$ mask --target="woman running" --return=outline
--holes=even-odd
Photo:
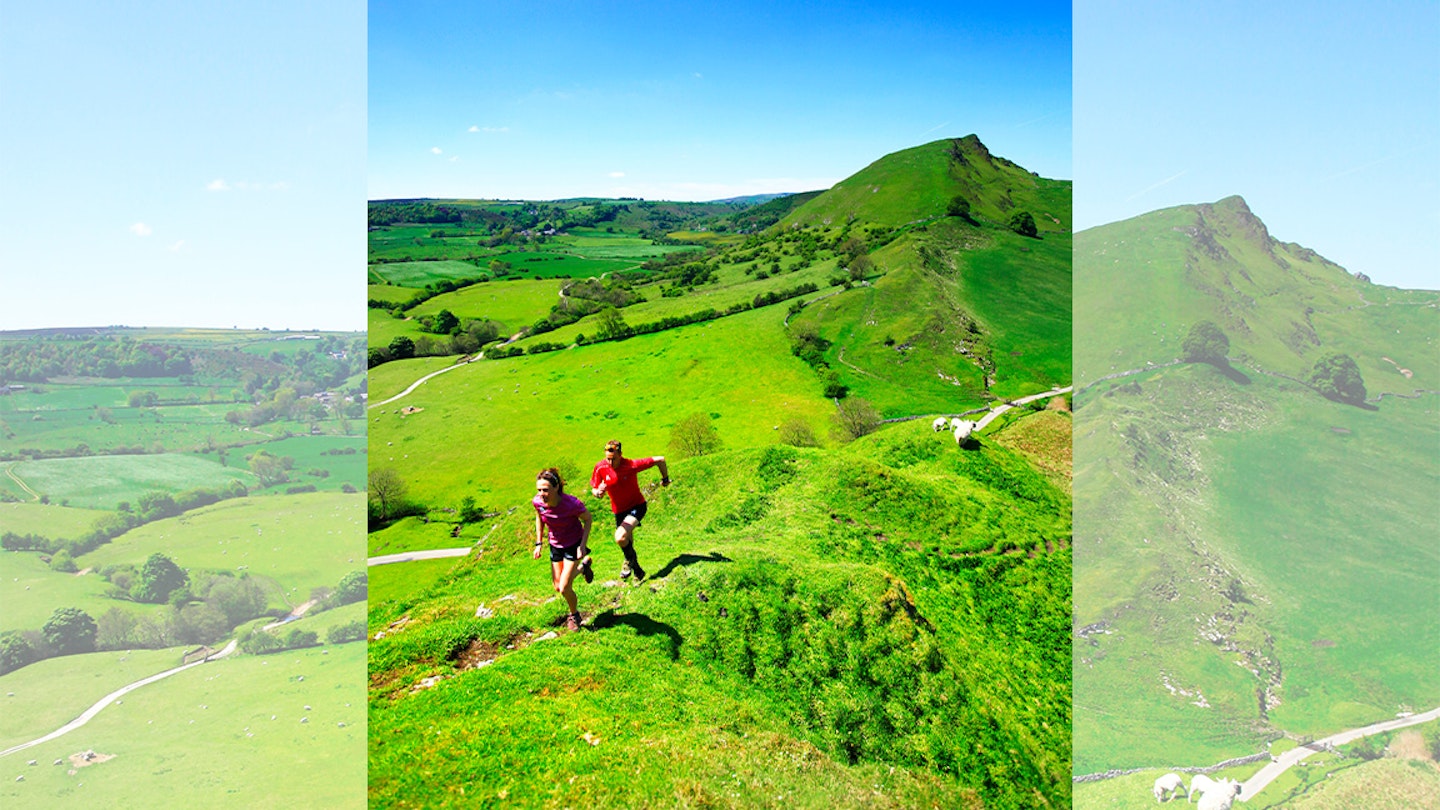
[[[573,586],[573,581],[584,559],[588,568],[588,541],[592,523],[591,516],[583,502],[573,496],[565,494],[563,480],[556,468],[548,468],[538,474],[536,482],[537,494],[532,503],[537,512],[536,533],[533,558],[540,559],[542,546],[548,535],[553,587],[565,600],[569,610],[565,625],[571,630],[579,630],[582,620]]]

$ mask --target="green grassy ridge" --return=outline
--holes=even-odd
[[[404,319],[393,317],[387,310],[373,309],[368,310],[369,342],[370,347],[385,347],[398,336],[407,336],[413,340],[426,336],[436,339],[444,337],[422,331],[416,318],[423,315],[434,315],[447,308],[459,318],[462,324],[472,319],[487,319],[500,322],[503,336],[510,335],[544,317],[558,300],[558,294],[563,282],[551,279],[522,279],[514,281],[501,281],[481,283],[436,296],[409,311]]]
[[[984,357],[996,374],[992,394],[1008,398],[1041,391],[1069,382],[1071,333],[1069,312],[1070,278],[1068,234],[1048,234],[1043,242],[1007,233],[986,233],[952,219],[905,235],[873,254],[875,262],[887,271],[868,287],[818,303],[792,318],[792,325],[813,324],[832,345],[825,357],[844,384],[891,416],[930,412],[958,412],[986,401],[985,367],[972,358]]]
[[[988,538],[992,546],[1036,549],[1068,538],[1068,498],[1017,457],[996,447],[964,453],[923,426],[905,425],[876,434],[840,452],[771,447],[675,462],[676,485],[656,492],[639,548],[652,573],[652,587],[607,591],[581,585],[582,608],[608,629],[506,652],[503,645],[545,629],[557,608],[546,600],[542,566],[529,560],[528,539],[534,525],[526,513],[506,518],[480,557],[463,560],[428,591],[372,609],[372,632],[407,614],[413,623],[371,647],[372,713],[382,742],[419,724],[446,723],[437,702],[461,699],[489,700],[485,685],[512,668],[537,666],[552,652],[567,656],[587,641],[625,647],[620,657],[655,656],[656,665],[645,667],[654,689],[716,677],[726,694],[758,708],[758,728],[789,722],[842,764],[884,761],[956,775],[959,784],[1010,805],[1032,806],[1068,795],[1065,758],[1047,752],[1068,751],[1068,553],[965,555],[962,550]],[[407,690],[426,675],[451,672],[448,658],[477,638],[500,652],[494,668],[459,675],[454,684],[466,697],[442,697],[451,683],[412,695]],[[932,526],[917,518],[988,498],[1006,501],[1005,509]],[[606,682],[618,675],[598,661],[564,678]],[[599,578],[619,557],[607,543],[595,547]],[[493,745],[488,730],[471,722],[465,745]],[[474,619],[476,600],[495,607],[496,619]],[[693,710],[713,717],[712,698]],[[551,683],[549,677],[520,675],[524,682]],[[661,796],[677,786],[662,783]]]
[[[1435,434],[1433,401],[1399,400],[1373,412],[1328,402],[1298,384],[1262,377],[1240,386],[1208,366],[1182,366],[1139,375],[1083,398],[1076,424],[1078,559],[1075,577],[1077,627],[1108,621],[1107,631],[1076,642],[1076,772],[1150,764],[1154,750],[1166,750],[1175,761],[1203,764],[1254,751],[1271,729],[1315,735],[1391,716],[1399,704],[1432,705],[1440,698],[1424,675],[1440,667],[1436,653],[1440,622],[1415,606],[1429,597],[1425,573],[1440,563],[1424,539],[1439,527],[1422,494],[1440,489],[1440,474],[1415,437]],[[1257,677],[1235,664],[1244,658],[1201,639],[1210,616],[1230,644],[1258,655],[1244,662],[1269,674]],[[1272,692],[1281,702],[1260,718],[1257,690],[1284,674]],[[1193,707],[1194,696],[1166,695],[1161,672],[1177,687],[1202,692],[1211,709]],[[1335,510],[1331,505],[1352,500],[1358,480],[1375,508]]]
[[[671,425],[696,411],[719,414],[714,425],[730,448],[773,443],[778,435],[774,428],[792,418],[804,419],[818,435],[826,434],[834,408],[809,368],[792,356],[780,325],[785,313],[782,307],[767,307],[723,319],[625,340],[518,358],[473,363],[430,380],[403,399],[369,412],[371,466],[396,468],[415,499],[431,507],[456,506],[465,494],[492,509],[523,503],[532,497],[535,471],[567,459],[586,477],[608,439],[620,437],[635,456],[666,454]],[[445,363],[409,360],[377,367],[372,392],[377,399]],[[398,412],[407,405],[425,409],[409,416]]]
[[[82,803],[114,807],[152,806],[158,801],[213,807],[350,807],[364,804],[366,721],[361,684],[365,644],[352,643],[265,656],[234,656],[205,664],[127,694],[120,705],[110,705],[81,729],[5,759],[26,777],[22,783],[7,778],[0,787],[0,804],[19,807],[72,806]],[[116,758],[68,772],[72,765],[52,766],[52,762],[88,749]],[[23,767],[30,758],[40,760],[37,767]]]
[[[118,601],[104,595],[109,583],[96,574],[81,575],[52,571],[37,552],[0,552],[0,593],[4,594],[5,609],[0,615],[0,631],[17,630],[39,630],[59,607],[77,607],[96,619],[111,608],[118,607],[144,614],[158,610],[163,607]],[[137,565],[145,562],[143,557],[134,561]],[[76,563],[83,569],[86,563]]]
[[[1041,233],[1069,230],[1071,221],[1070,182],[1039,178],[1007,160],[993,156],[973,134],[961,139],[939,140],[886,155],[785,216],[776,228],[798,225],[841,225],[850,219],[896,227],[924,219],[943,217],[951,197],[962,195],[971,203],[971,215],[1004,225],[1015,210],[1030,210]],[[963,156],[963,164],[955,155]]]
[[[1273,239],[1240,198],[1231,197],[1213,204],[1178,206],[1076,234],[1075,310],[1086,325],[1087,338],[1076,355],[1077,383],[1084,385],[1110,373],[1166,362],[1181,355],[1180,344],[1193,322],[1211,319],[1230,337],[1230,357],[1247,359],[1269,370],[1304,378],[1318,355],[1331,349],[1352,354],[1371,387],[1397,391],[1440,387],[1440,364],[1435,364],[1435,291],[1399,291],[1363,282],[1307,248]],[[1381,356],[1388,356],[1415,372],[1413,379],[1405,379]]]
[[[370,369],[368,373],[369,407],[367,411],[367,420],[373,422],[376,417],[376,404],[401,393],[417,380],[433,372],[455,365],[456,357],[424,357],[389,362]],[[371,439],[371,447],[374,447],[373,435],[366,433]]]

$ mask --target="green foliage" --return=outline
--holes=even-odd
[[[968,220],[970,219],[970,202],[960,195],[957,195],[951,198],[946,208],[946,215],[952,217],[957,217]]]
[[[1357,405],[1364,403],[1366,395],[1366,389],[1358,367],[1353,358],[1346,354],[1338,352],[1328,352],[1317,359],[1307,380],[1310,385],[1326,397],[1341,402]]]
[[[677,460],[687,458],[706,455],[720,449],[723,443],[709,415],[697,412],[683,418],[672,427],[669,448],[670,452]]]
[[[857,397],[850,397],[839,401],[834,418],[843,440],[852,441],[873,432],[881,423],[881,416],[868,401]]]
[[[4,674],[27,665],[36,659],[36,652],[20,633],[13,631],[0,633],[0,674]]]
[[[1229,339],[1221,329],[1211,321],[1201,320],[1192,325],[1182,343],[1182,358],[1188,362],[1204,362],[1219,365],[1226,365],[1229,348]]]
[[[1013,231],[1024,236],[1033,237],[1037,237],[1038,232],[1033,215],[1028,211],[1021,210],[1010,217],[1007,226]]]
[[[789,419],[779,427],[779,440],[784,444],[796,447],[819,447],[819,442],[809,423],[802,419]]]
[[[366,637],[366,626],[363,619],[343,624],[333,625],[326,630],[325,638],[327,644],[340,644],[355,641],[363,641]]]
[[[74,573],[79,570],[68,551],[62,549],[53,555],[50,564],[51,570],[63,573]]]
[[[175,590],[185,587],[189,580],[188,575],[175,564],[173,560],[161,553],[157,552],[150,555],[141,568],[131,589],[131,597],[137,601],[158,604],[166,602]]]
[[[55,649],[57,655],[65,655],[92,652],[95,648],[97,625],[91,616],[79,608],[58,608],[41,628],[45,642]]]
[[[354,571],[345,575],[340,581],[336,588],[332,597],[335,605],[344,605],[366,599],[368,586],[368,579],[366,571]]]

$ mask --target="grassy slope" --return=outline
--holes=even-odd
[[[530,516],[520,512],[505,521],[477,557],[463,561],[428,593],[374,606],[372,632],[407,614],[411,622],[372,648],[372,802],[414,795],[436,805],[479,794],[618,806],[655,796],[731,804],[850,805],[873,789],[876,804],[963,806],[978,796],[998,805],[1066,803],[1068,732],[1068,552],[954,556],[986,548],[1063,546],[1069,532],[1067,499],[1018,457],[993,445],[965,453],[924,425],[906,423],[840,450],[746,449],[674,464],[675,486],[657,492],[638,547],[653,576],[645,588],[580,587],[582,610],[596,618],[591,632],[532,643],[557,616],[543,565],[529,560]],[[458,673],[449,657],[473,639],[488,645],[495,665]],[[612,576],[620,555],[603,541],[595,549],[599,579]],[[406,766],[419,744],[432,752],[420,773]],[[431,690],[410,689],[431,674],[446,678]],[[473,618],[480,602],[497,610],[491,621]],[[556,780],[552,769],[561,762],[575,781]],[[641,703],[651,707],[643,722],[628,716]],[[594,748],[578,739],[587,732],[602,739]]]
[[[9,806],[153,806],[158,802],[210,807],[364,807],[365,782],[364,752],[366,726],[361,687],[365,645],[356,643],[264,656],[236,656],[197,667],[126,695],[122,704],[108,707],[80,730],[5,759],[12,769],[26,775],[22,783],[7,777],[0,786],[0,803]],[[53,761],[87,749],[116,758],[67,773],[72,765],[52,766]],[[30,758],[42,762],[38,767],[23,767]],[[5,676],[6,682],[22,674],[24,670]]]
[[[25,534],[39,533],[47,537],[68,539],[78,537],[90,529],[99,517],[106,515],[109,511],[60,506],[55,504],[41,504],[33,501],[25,503],[0,503],[0,526],[4,526],[4,531]]]
[[[47,459],[18,463],[14,470],[30,487],[56,501],[67,499],[75,506],[94,508],[111,508],[121,501],[137,502],[141,495],[153,491],[176,492],[197,487],[215,489],[237,479],[249,485],[256,481],[250,472],[226,467],[206,458],[182,454],[167,453],[158,455],[129,455]]]
[[[1424,539],[1440,531],[1432,505],[1440,480],[1432,452],[1436,439],[1434,398],[1384,400],[1377,412],[1333,404],[1303,387],[1241,368],[1229,378],[1207,366],[1185,366],[1104,384],[1081,396],[1077,420],[1077,627],[1108,622],[1076,646],[1077,773],[1152,762],[1157,738],[1175,761],[1199,764],[1253,751],[1272,725],[1299,733],[1319,733],[1390,716],[1400,704],[1432,706],[1440,699],[1421,674],[1436,671],[1440,634],[1433,612],[1416,608],[1432,595],[1436,554]],[[1272,241],[1236,197],[1209,206],[1169,209],[1077,235],[1076,322],[1087,335],[1075,359],[1079,380],[1175,358],[1189,323],[1213,319],[1231,336],[1231,355],[1291,375],[1303,375],[1320,350],[1338,349],[1355,355],[1371,393],[1433,387],[1440,370],[1415,358],[1434,355],[1434,293],[1398,291],[1366,285],[1300,247]],[[1257,689],[1280,701],[1261,719]],[[1411,381],[1380,357],[1390,356],[1414,371]],[[1194,706],[1199,691],[1212,708]]]
[[[718,414],[714,426],[730,448],[774,442],[774,427],[793,417],[807,420],[819,434],[825,433],[833,407],[820,396],[820,386],[808,368],[791,356],[779,324],[785,310],[771,307],[720,320],[626,340],[527,357],[474,363],[431,380],[401,401],[370,411],[371,464],[398,470],[414,497],[435,507],[456,506],[465,494],[494,509],[528,501],[535,471],[567,459],[586,476],[609,438],[621,437],[636,456],[665,454],[671,425],[695,411]],[[407,366],[427,361],[403,361],[376,369],[412,381],[424,372],[404,373]],[[375,396],[398,387],[382,378],[375,387]],[[397,412],[406,405],[425,409],[409,416]]]

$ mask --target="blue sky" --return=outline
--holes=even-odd
[[[173,2],[31,2],[0,0],[0,302],[0,329],[105,325],[364,329],[364,321],[365,203],[366,10],[363,2],[249,2],[237,4]]]
[[[1208,202],[1239,193],[1278,239],[1302,244],[1378,283],[1411,288],[1440,289],[1440,5],[1434,2],[1312,3],[1223,2],[1075,3],[1075,223],[1078,230],[1178,204]]]
[[[1070,177],[1070,4],[798,3],[583,3],[562,1],[542,4],[371,2],[369,22],[369,196],[373,199],[418,196],[551,199],[575,196],[637,196],[649,199],[710,200],[747,194],[824,189],[888,153],[938,139],[975,133],[995,152],[1047,177]]]

